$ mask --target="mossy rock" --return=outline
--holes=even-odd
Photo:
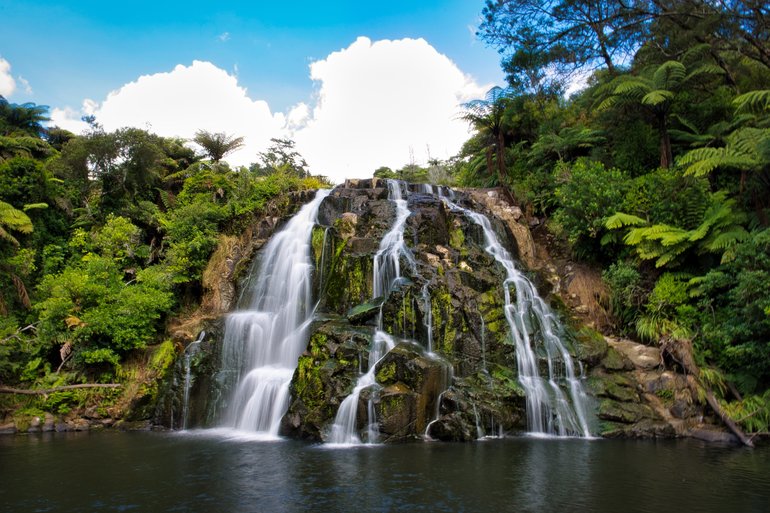
[[[600,402],[598,417],[603,420],[618,422],[628,424],[636,423],[645,419],[655,419],[656,416],[650,407],[642,404],[622,402],[615,401],[610,399],[605,399]]]
[[[577,357],[591,366],[595,366],[607,355],[609,347],[603,335],[594,329],[585,326],[575,333],[575,344],[577,352]]]
[[[597,396],[608,398],[623,402],[639,402],[640,398],[633,380],[623,374],[617,373],[609,374],[600,373],[592,375],[588,382],[589,389]]]
[[[616,371],[633,370],[633,364],[623,355],[611,347],[608,347],[607,352],[603,359],[601,360],[600,365],[604,368],[610,371]]]
[[[347,311],[346,316],[349,322],[353,324],[362,324],[371,319],[377,316],[382,306],[384,299],[382,298],[378,298],[373,300],[356,306]]]
[[[375,407],[380,431],[383,441],[389,442],[402,441],[416,436],[415,426],[417,417],[418,395],[403,384],[399,383],[387,387],[380,392]]]

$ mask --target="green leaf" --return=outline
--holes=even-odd
[[[639,217],[621,212],[618,212],[606,219],[604,224],[607,229],[615,229],[630,226],[636,226],[646,224],[647,221]]]

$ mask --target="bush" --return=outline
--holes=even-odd
[[[605,220],[616,212],[621,210],[629,183],[626,173],[614,168],[606,169],[602,163],[579,159],[571,167],[562,163],[556,168],[557,181],[562,183],[556,188],[555,195],[559,205],[554,215],[554,219],[563,229],[568,234],[568,238],[575,256],[582,259],[608,259],[615,256],[615,247],[602,246],[600,242],[606,230],[604,226]]]

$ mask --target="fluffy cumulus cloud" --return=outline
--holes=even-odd
[[[178,65],[170,72],[143,76],[111,93],[101,102],[86,100],[79,112],[66,108],[52,110],[52,123],[77,132],[87,128],[80,118],[83,114],[94,115],[107,131],[130,125],[145,128],[161,135],[191,138],[198,128],[246,137],[246,147],[227,158],[234,166],[256,161],[256,154],[268,146],[270,137],[292,137],[314,173],[324,174],[338,182],[347,177],[369,177],[378,166],[400,167],[410,161],[425,162],[428,157],[445,158],[455,154],[469,135],[468,124],[458,119],[461,103],[484,95],[486,88],[478,85],[452,62],[422,39],[385,40],[374,42],[362,36],[348,47],[310,65],[310,76],[318,85],[314,101],[297,105],[285,114],[272,114],[267,102],[251,99],[236,77],[208,62],[195,61],[189,66]]]
[[[16,90],[16,84],[11,72],[11,66],[8,61],[0,57],[0,95],[1,95],[7,98]]]
[[[288,116],[298,128],[293,132],[298,148],[313,169],[338,181],[345,177],[366,177],[382,164],[397,169],[410,161],[425,162],[429,153],[432,158],[446,158],[456,153],[469,135],[469,126],[458,118],[460,104],[474,98],[483,97],[486,87],[479,86],[450,60],[422,39],[385,40],[374,42],[361,36],[349,47],[311,64],[311,78],[320,83],[316,104],[312,109],[300,104]]]
[[[247,164],[256,160],[256,153],[266,148],[270,138],[280,133],[285,123],[284,115],[273,115],[267,103],[249,98],[246,90],[238,85],[236,78],[209,62],[194,61],[190,66],[177,65],[171,72],[146,75],[110,93],[102,103],[85,100],[81,114],[95,115],[97,121],[108,131],[127,126],[146,128],[159,135],[192,139],[196,131],[201,129],[243,136],[246,144],[244,148],[230,155],[227,160],[236,165]],[[79,132],[86,128],[79,115],[71,109],[53,109],[51,116],[54,124]]]

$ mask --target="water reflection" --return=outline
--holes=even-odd
[[[333,449],[294,442],[258,442],[223,432],[195,431],[182,434],[132,433],[58,434],[0,437],[0,511],[88,511],[261,512],[510,511],[514,512],[581,511],[659,512],[664,511],[766,511],[770,493],[770,447],[753,450],[707,446],[693,441],[637,442],[519,438],[467,444],[430,443]]]

